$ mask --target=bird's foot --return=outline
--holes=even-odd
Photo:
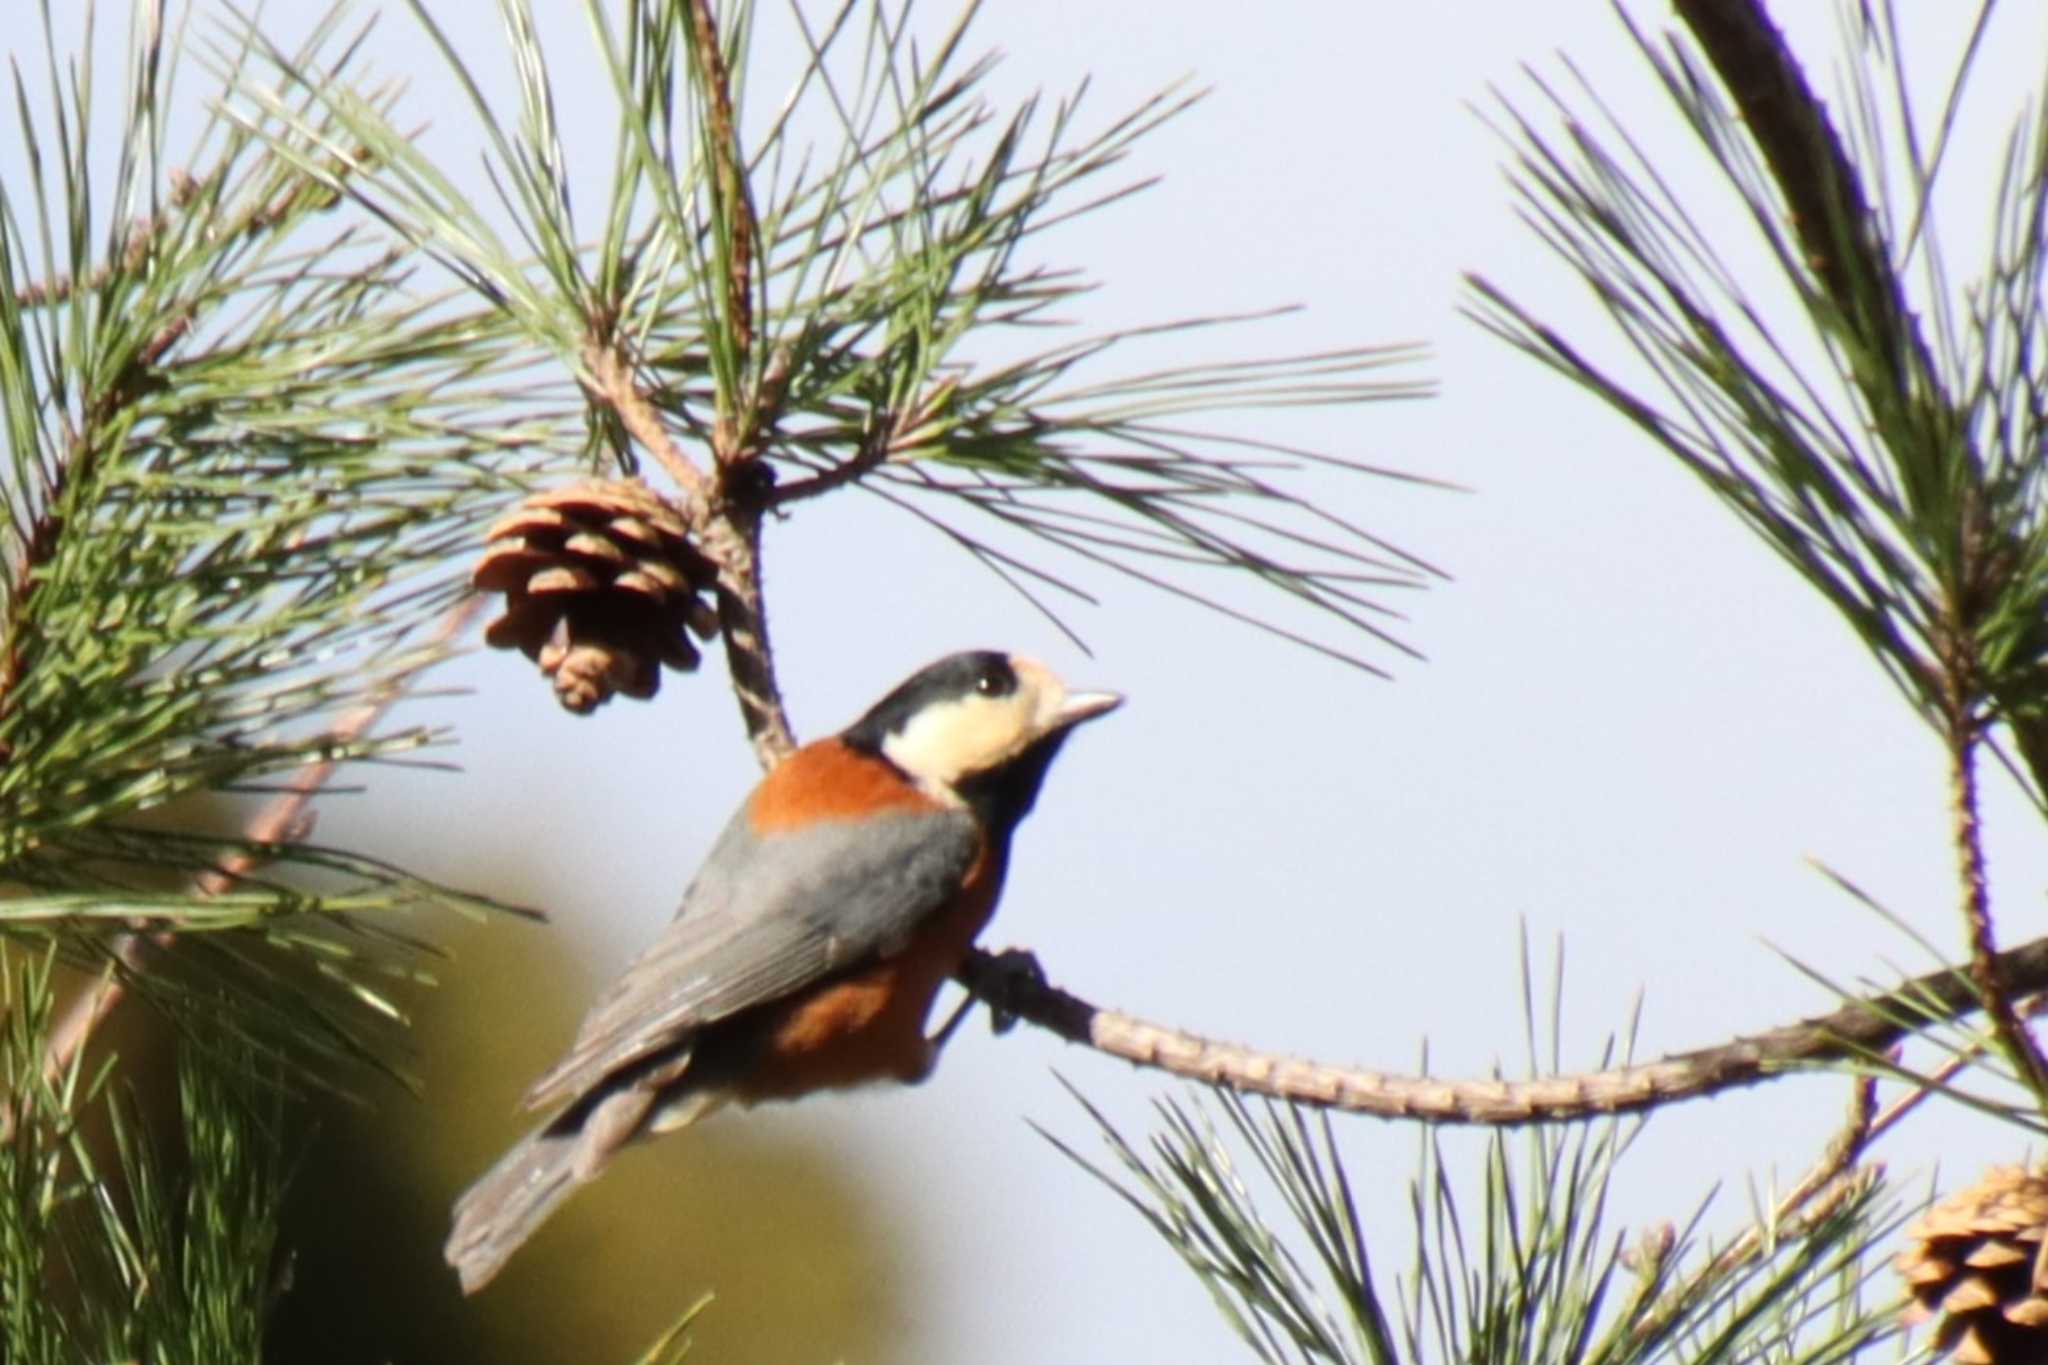
[[[1012,1029],[1018,1021],[1020,1000],[1045,988],[1047,978],[1034,953],[1026,949],[1011,948],[995,954],[985,956],[973,988],[975,994],[989,1006],[993,1033],[1000,1035]]]

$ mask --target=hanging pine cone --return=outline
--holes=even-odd
[[[2048,1173],[2031,1174],[2020,1166],[1993,1167],[1977,1184],[1943,1199],[1906,1230],[1907,1245],[1895,1263],[1916,1301],[1906,1312],[1909,1323],[1939,1317],[1934,1343],[1937,1350],[1952,1351],[1957,1365],[2017,1365],[2048,1360],[2048,1267],[2043,1258],[2044,1236],[2048,1236]]]
[[[664,499],[638,480],[582,481],[532,495],[486,533],[487,548],[471,574],[477,591],[506,593],[504,612],[487,626],[484,639],[495,648],[517,648],[539,664],[565,708],[584,715],[618,692],[643,700],[656,694],[662,665],[691,672],[701,659],[686,630],[708,641],[719,623],[709,598],[716,570],[690,542],[684,519]]]

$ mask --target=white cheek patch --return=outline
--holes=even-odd
[[[973,696],[925,707],[900,731],[885,738],[882,748],[889,761],[924,783],[948,787],[964,775],[992,767],[1021,750],[1036,731],[1037,697],[1021,692],[1000,698]]]

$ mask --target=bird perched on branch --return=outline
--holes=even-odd
[[[803,746],[766,776],[735,814],[689,887],[675,919],[588,1014],[570,1051],[526,1092],[525,1107],[560,1111],[516,1145],[459,1199],[445,1255],[469,1293],[481,1287],[576,1187],[594,1178],[629,1140],[685,1127],[728,1101],[749,1104],[879,1080],[922,1081],[960,1013],[933,1037],[925,1031],[932,1003],[994,911],[1014,829],[1031,809],[1049,766],[1074,727],[1119,705],[1113,692],[1070,692],[1043,664],[985,650],[948,656],[912,676],[839,735]]]

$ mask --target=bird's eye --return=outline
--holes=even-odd
[[[1014,689],[1014,675],[1005,667],[991,665],[980,670],[975,676],[973,684],[975,690],[979,695],[992,697],[1005,695]]]

